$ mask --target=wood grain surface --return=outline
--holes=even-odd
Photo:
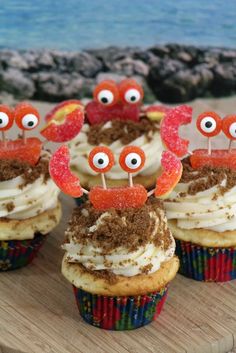
[[[82,321],[75,303],[71,285],[61,276],[60,269],[63,252],[60,248],[63,239],[66,223],[74,206],[74,200],[63,196],[63,219],[61,223],[48,238],[35,261],[26,268],[0,274],[0,353],[144,353],[185,353],[212,353],[235,352],[236,328],[236,280],[225,284],[202,283],[187,279],[179,275],[175,279],[170,286],[168,298],[161,315],[156,322],[134,331],[116,332],[107,331],[95,328]],[[219,111],[226,113],[232,113],[233,100],[229,98],[230,108],[227,104],[227,98],[223,105],[222,101],[198,101],[192,104],[195,108],[195,114],[204,110],[215,107]],[[183,131],[183,134],[196,135],[193,125]],[[49,109],[49,105],[43,104],[37,104],[42,114]],[[198,136],[193,145],[203,143],[202,139]],[[220,143],[225,143],[222,137]]]

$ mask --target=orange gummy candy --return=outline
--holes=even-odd
[[[188,152],[189,141],[183,139],[179,137],[179,128],[181,125],[185,125],[190,123],[192,119],[192,108],[185,105],[183,105],[169,110],[164,117],[161,122],[161,128],[160,128],[162,140],[167,149],[168,149],[174,153],[179,157],[185,156]]]
[[[96,209],[100,210],[104,210],[112,208],[120,209],[129,208],[134,207],[132,208],[140,207],[146,202],[147,198],[147,192],[145,188],[141,185],[136,184],[132,187],[120,187],[105,189],[99,186],[94,187],[90,190],[89,197],[90,201]]]
[[[105,173],[109,171],[112,167],[114,164],[114,156],[112,152],[108,147],[104,146],[99,146],[94,148],[93,149],[89,155],[89,164],[92,170],[93,170],[98,173]]]
[[[0,142],[0,159],[5,159],[18,160],[26,162],[32,165],[34,165],[38,162],[41,152],[42,146],[42,142],[37,138],[32,138],[27,138],[25,142],[25,144],[22,139],[11,141]]]
[[[205,166],[217,167],[221,168],[230,168],[236,170],[236,149],[230,150],[232,151],[224,150],[212,150],[210,155],[209,153],[208,155],[208,150],[206,149],[200,149],[193,151],[193,153],[190,157],[190,162],[193,168],[196,169],[201,168]]]
[[[236,140],[236,115],[228,115],[230,116],[226,116],[222,121],[222,130],[227,137],[232,140]]]
[[[167,197],[176,185],[180,179],[182,174],[182,164],[180,160],[172,153],[169,151],[164,151],[162,154],[162,158],[161,162],[163,170],[164,170],[162,174],[157,179],[155,192],[155,196],[160,198],[164,198]]]
[[[220,117],[217,113],[209,111],[210,112],[205,112],[201,114],[198,116],[196,124],[197,128],[203,136],[210,137],[216,136],[217,135],[221,132],[222,122],[221,118]]]

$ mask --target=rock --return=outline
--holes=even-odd
[[[234,65],[226,63],[227,64],[218,64],[213,70],[213,74],[214,78],[212,82],[211,93],[216,96],[228,95],[232,94],[236,92],[236,65]]]
[[[28,65],[26,61],[23,56],[19,54],[19,52],[11,50],[2,50],[0,54],[0,62],[4,68],[12,67],[13,68],[21,70],[25,70],[28,69]]]
[[[135,60],[130,57],[127,57],[123,59],[115,62],[111,67],[111,71],[116,73],[123,74],[128,77],[130,77],[136,75],[144,76],[144,77],[148,75],[149,69],[148,65],[143,62],[140,60]]]
[[[14,95],[16,97],[22,99],[26,99],[31,98],[34,96],[35,90],[35,86],[33,80],[25,75],[24,74],[24,73],[16,69],[10,68],[8,69],[0,72],[0,91],[3,92],[7,92]]]
[[[152,47],[148,50],[156,56],[161,58],[168,57],[170,53],[170,51],[168,47],[166,46],[156,46]]]
[[[124,75],[120,75],[115,73],[109,72],[105,72],[107,73],[100,73],[96,76],[95,83],[97,84],[104,80],[112,80],[116,82],[117,83],[118,83],[127,77]]]

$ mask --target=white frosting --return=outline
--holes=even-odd
[[[165,202],[166,213],[168,219],[176,219],[178,227],[185,229],[203,228],[219,232],[223,232],[229,230],[236,230],[236,186],[235,186],[223,194],[219,191],[219,186],[215,186],[201,192],[199,192],[194,195],[189,195],[187,192],[189,183],[179,183],[174,190],[169,196],[168,201]],[[219,185],[224,186],[226,185],[226,179]],[[186,193],[184,197],[179,193]]]
[[[155,228],[151,237],[151,241],[146,246],[140,247],[136,252],[130,252],[123,247],[117,248],[107,255],[102,255],[102,249],[91,242],[86,245],[78,244],[74,238],[73,240],[73,235],[67,232],[67,236],[71,240],[62,247],[67,251],[66,257],[68,262],[77,263],[82,264],[85,268],[93,270],[110,270],[115,274],[130,277],[142,273],[142,268],[151,264],[152,266],[148,273],[153,273],[159,269],[162,263],[173,257],[175,249],[175,243],[173,237],[171,235],[171,243],[167,250],[164,250],[164,243],[157,247],[152,240],[157,236],[160,225],[159,220],[155,212],[150,212],[150,218],[155,218]],[[89,232],[94,232],[103,222],[104,218],[110,217],[110,213],[106,212],[100,216],[95,224],[89,228]],[[122,219],[125,224],[126,220],[125,217]],[[86,216],[86,209],[85,211],[84,216]]]
[[[58,202],[58,196],[60,191],[50,178],[45,183],[43,174],[32,183],[30,183],[23,187],[20,186],[24,184],[24,179],[20,176],[6,181],[0,182],[0,218],[2,217],[10,219],[26,219],[37,215],[47,210],[52,209],[56,207]],[[10,211],[7,210],[7,205],[14,203],[14,208]]]
[[[134,176],[138,174],[144,176],[148,176],[154,174],[160,167],[161,159],[161,155],[163,148],[159,133],[158,131],[154,133],[150,132],[151,141],[144,135],[141,136],[133,141],[128,145],[138,146],[144,150],[146,156],[146,160],[144,168],[139,172],[133,174]],[[75,169],[89,175],[97,175],[90,167],[88,163],[88,157],[90,152],[95,146],[88,143],[87,135],[86,133],[90,128],[89,124],[84,124],[83,128],[76,138],[69,143],[69,147],[71,152],[71,166]],[[117,140],[112,143],[109,146],[113,153],[115,158],[115,164],[111,170],[106,173],[107,178],[114,179],[123,179],[127,178],[127,174],[120,168],[119,163],[119,157],[121,152],[124,147],[120,140]],[[106,129],[111,127],[111,123],[107,122],[103,128]]]

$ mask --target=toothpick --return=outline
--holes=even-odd
[[[154,194],[155,190],[156,189],[153,189],[147,193],[147,195],[148,197]]]
[[[24,129],[23,132],[23,143],[26,144],[26,134]]]
[[[83,188],[82,189],[83,193],[85,194],[89,194],[89,191]]]
[[[105,174],[103,173],[101,173],[102,185],[105,190],[107,189],[106,181],[105,178]]]
[[[5,133],[6,132],[2,131],[2,140],[4,144],[5,147],[6,144],[6,138]]]
[[[211,155],[211,141],[209,137],[208,140],[208,154]]]
[[[228,150],[228,152],[231,152],[233,143],[233,140],[230,140]]]
[[[129,182],[129,186],[132,187],[133,187],[133,181],[132,174],[130,173],[128,173]]]

